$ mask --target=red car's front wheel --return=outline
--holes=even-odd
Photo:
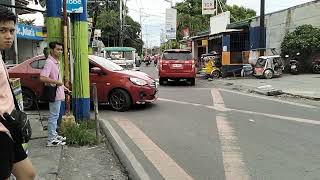
[[[114,89],[110,95],[109,100],[110,105],[111,105],[113,110],[122,112],[125,111],[126,111],[131,107],[132,103],[130,96],[125,90],[119,89]]]
[[[28,89],[23,88],[22,90],[23,102],[23,106],[25,110],[30,110],[34,108],[35,106],[36,101],[36,97],[32,91]]]

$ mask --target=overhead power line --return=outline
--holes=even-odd
[[[0,3],[1,7],[2,6],[13,8],[27,10],[36,12],[40,12],[44,13],[46,11],[42,10],[34,9],[30,8],[17,5],[12,5]]]
[[[153,14],[148,13],[144,12],[141,12],[143,14],[149,16],[161,17],[165,17],[164,16]],[[134,12],[139,12],[140,13],[140,10],[138,10],[130,8],[129,10],[136,11]],[[163,14],[165,13],[161,13],[159,14]]]

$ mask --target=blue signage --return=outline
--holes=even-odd
[[[37,40],[42,41],[40,40],[44,40],[44,36],[43,31],[41,27],[31,26],[29,25],[17,24],[16,29],[17,38],[26,39]]]
[[[67,0],[67,13],[83,13],[83,9],[82,0]]]

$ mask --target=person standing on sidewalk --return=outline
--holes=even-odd
[[[14,142],[10,133],[8,129],[0,122],[0,179],[8,179],[12,172],[17,180],[31,180],[35,178],[35,171],[31,162],[23,148],[22,144],[18,144]],[[16,16],[9,10],[5,8],[0,6],[0,117],[3,121],[4,119],[3,115],[6,113],[11,113],[14,108],[14,102],[13,97],[8,80],[8,74],[4,63],[2,59],[1,51],[8,49],[12,46],[15,34],[16,20]]]
[[[65,145],[65,142],[66,138],[59,135],[58,136],[57,129],[57,122],[59,117],[60,111],[61,102],[65,100],[65,95],[64,90],[69,91],[64,85],[63,80],[62,82],[62,77],[60,74],[60,64],[59,59],[61,56],[63,51],[63,47],[61,43],[57,42],[50,42],[49,45],[50,50],[50,54],[47,59],[44,67],[40,74],[40,80],[48,85],[55,86],[57,86],[55,101],[53,102],[49,102],[49,106],[48,129],[48,138],[47,147],[52,146]]]

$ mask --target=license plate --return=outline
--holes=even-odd
[[[296,65],[291,65],[291,69],[295,69],[296,67]]]
[[[182,66],[182,64],[173,64],[172,67],[177,68],[181,68]]]

